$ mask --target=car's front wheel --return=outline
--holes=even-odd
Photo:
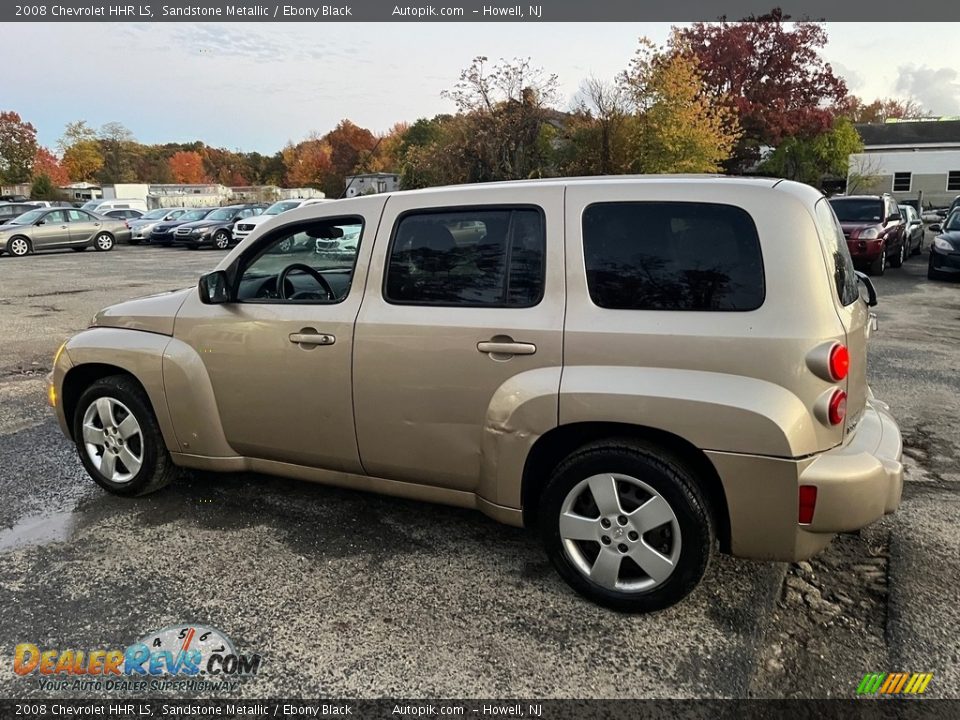
[[[140,385],[129,376],[117,375],[98,380],[83,392],[77,404],[73,420],[73,437],[83,465],[92,478],[105,489],[117,495],[130,496],[142,495],[156,490],[168,484],[175,476],[177,471],[166,448],[148,398]]]
[[[574,590],[599,604],[624,612],[648,612],[664,609],[684,598],[697,586],[707,568],[715,538],[714,521],[706,498],[689,470],[672,456],[654,445],[630,439],[592,444],[572,453],[555,470],[540,500],[539,531],[548,556],[560,575]]]
[[[891,267],[896,268],[901,268],[907,257],[907,245],[908,241],[906,239],[901,242],[899,249],[895,257],[890,262]]]
[[[15,257],[22,257],[32,253],[32,246],[29,240],[26,238],[18,236],[10,239],[7,244],[6,248],[6,252]]]
[[[886,267],[886,248],[883,247],[880,254],[874,261],[872,261],[868,268],[868,274],[876,276],[880,276],[884,275]]]

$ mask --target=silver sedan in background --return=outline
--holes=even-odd
[[[79,252],[91,246],[100,251],[110,251],[117,241],[129,237],[129,230],[124,222],[96,215],[79,209],[69,208],[39,208],[25,213],[0,226],[0,252],[19,257],[38,251],[70,248]]]

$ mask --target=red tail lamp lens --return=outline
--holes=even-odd
[[[815,509],[817,497],[817,487],[810,485],[803,485],[799,487],[798,498],[798,522],[801,524],[811,524]]]
[[[831,349],[829,357],[829,371],[834,381],[842,380],[848,376],[850,360],[848,350],[844,345],[838,344]]]
[[[832,425],[838,425],[844,421],[846,413],[846,408],[847,394],[841,390],[836,390],[830,400],[828,408],[828,414],[829,420]]]

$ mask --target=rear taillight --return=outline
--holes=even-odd
[[[817,495],[817,487],[810,485],[800,485],[798,493],[798,522],[801,524],[809,525],[812,521],[815,510]]]
[[[828,367],[831,377],[835,381],[840,381],[847,377],[849,371],[850,359],[848,349],[844,345],[837,343],[831,348],[828,363]]]
[[[828,408],[828,418],[831,425],[839,425],[844,421],[846,414],[847,393],[839,389],[834,391],[829,401]]]

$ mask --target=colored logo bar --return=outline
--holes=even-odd
[[[856,691],[857,695],[876,694],[884,694],[888,695],[901,694],[923,694],[933,677],[933,673],[868,673],[863,678]]]

